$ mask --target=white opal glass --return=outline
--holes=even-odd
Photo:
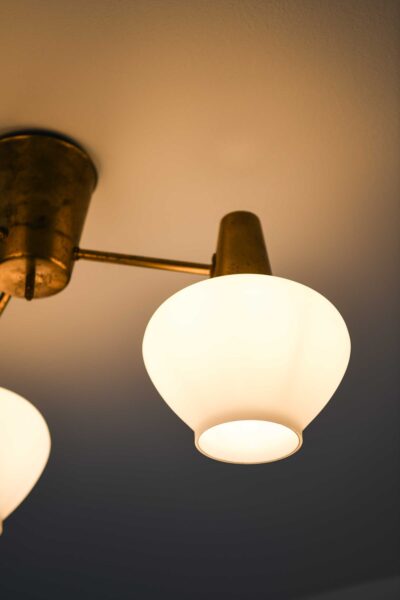
[[[344,321],[337,309],[319,293],[301,284],[274,276],[251,274],[240,274],[212,278],[186,287],[165,301],[153,315],[146,329],[143,344],[144,361],[151,380],[168,405],[194,431],[196,447],[207,456],[228,462],[247,463],[269,462],[290,455],[302,445],[302,432],[330,400],[345,373],[350,355],[350,338]]]
[[[2,523],[17,507],[29,493],[39,478],[48,460],[51,444],[49,431],[45,420],[36,408],[22,397],[4,388],[0,388],[0,534],[2,529]]]

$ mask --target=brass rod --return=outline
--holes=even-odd
[[[109,252],[98,251],[76,248],[74,254],[74,260],[82,259],[100,262],[157,269],[171,271],[210,276],[212,265],[198,263],[139,256]]]
[[[3,292],[0,292],[0,316],[2,315],[9,302],[12,296]]]

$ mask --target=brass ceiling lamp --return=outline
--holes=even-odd
[[[75,262],[81,259],[206,275],[208,279],[186,287],[164,302],[151,318],[144,335],[143,354],[147,371],[160,394],[181,419],[194,430],[196,447],[207,456],[222,461],[247,464],[269,462],[291,455],[301,447],[303,431],[329,401],[345,373],[350,355],[350,340],[346,325],[336,308],[320,294],[301,284],[272,275],[260,223],[254,214],[242,211],[227,214],[221,221],[217,249],[211,265],[80,249],[79,242],[91,196],[97,184],[96,169],[87,153],[69,138],[40,131],[10,133],[0,140],[0,315],[12,296],[29,300],[47,297],[62,291],[69,282]],[[5,507],[0,501],[0,523],[24,499],[44,468],[50,448],[50,439],[44,420],[31,405],[11,392],[0,388],[0,459],[7,455],[7,461],[0,460],[0,481],[4,480],[12,498]],[[13,475],[13,463],[17,457],[28,476]],[[33,437],[26,436],[27,422],[32,422]],[[2,435],[2,428],[10,423],[8,437]]]

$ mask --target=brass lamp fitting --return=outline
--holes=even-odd
[[[11,296],[29,299],[51,296],[63,290],[70,279],[75,260],[80,259],[204,275],[213,277],[241,273],[272,274],[260,222],[256,215],[245,211],[238,211],[227,214],[221,221],[216,254],[213,258],[213,264],[207,264],[90,250],[79,248],[79,243],[91,197],[97,182],[96,169],[89,155],[77,144],[64,136],[44,131],[30,131],[6,134],[0,140],[0,314]]]
[[[44,132],[24,132],[6,135],[0,139],[0,232],[0,291],[10,295],[29,299],[50,296],[63,290],[70,278],[74,263],[74,248],[78,246],[91,196],[96,185],[97,175],[92,160],[79,146],[65,138]]]

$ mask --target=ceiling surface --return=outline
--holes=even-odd
[[[201,277],[82,262],[77,264],[69,287],[57,297],[31,302],[12,300],[0,323],[0,385],[23,395],[39,408],[49,424],[53,446],[48,468],[30,496],[6,522],[0,545],[0,594],[3,599],[216,598],[389,598],[389,592],[366,595],[382,585],[398,591],[399,504],[399,238],[400,146],[399,3],[395,1],[117,0],[0,0],[0,132],[36,126],[62,132],[78,140],[93,156],[100,175],[82,238],[82,247],[207,262],[214,251],[219,221],[225,213],[242,208],[257,213],[263,222],[273,272],[315,288],[335,303],[348,324],[352,341],[352,357],[347,375],[330,404],[305,431],[303,450],[285,461],[247,467],[213,462],[195,451],[192,432],[163,403],[145,373],[140,345],[147,321],[163,300]]]

